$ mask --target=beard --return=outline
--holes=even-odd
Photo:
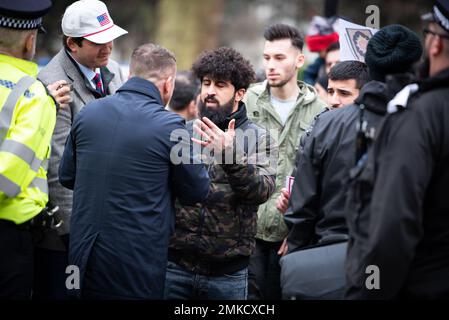
[[[282,87],[290,81],[290,79],[285,79],[287,80],[278,80],[272,81],[274,80],[268,80],[268,83],[270,87]]]
[[[421,63],[418,65],[417,70],[417,74],[420,79],[425,79],[429,77],[430,71],[430,60],[427,54],[428,53],[424,53],[424,57]]]
[[[279,88],[284,86],[290,81],[294,78],[296,79],[298,75],[298,71],[295,65],[292,61],[292,64],[290,64],[284,68],[284,73],[285,71],[283,78],[281,75],[280,79],[273,80],[269,80],[268,77],[269,70],[266,70],[266,76],[268,80],[268,83],[270,87]]]
[[[207,96],[204,101],[202,100],[199,101],[199,114],[201,118],[206,117],[219,127],[226,127],[226,121],[228,120],[228,116],[232,114],[234,103],[235,93],[232,98],[226,103],[222,105],[213,97]],[[206,102],[212,102],[216,103],[216,107],[207,107]]]

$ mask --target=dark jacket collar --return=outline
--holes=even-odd
[[[409,84],[417,81],[416,77],[410,73],[406,73],[402,74],[388,75],[385,82],[382,82],[374,80],[369,82],[363,86],[355,103],[359,105],[363,103],[367,110],[382,115],[386,113],[387,105],[390,100],[404,87]]]
[[[236,123],[235,124],[235,128],[238,128],[244,125],[248,120],[247,116],[246,107],[244,103],[240,101],[238,107],[237,111],[236,111],[228,116],[223,124],[217,125],[220,129],[225,130],[228,128],[229,122],[233,119],[235,119]]]
[[[151,82],[145,79],[138,77],[132,77],[117,90],[117,92],[127,91],[131,91],[140,93],[155,99],[157,103],[163,106],[163,102],[158,88]]]
[[[101,67],[100,70],[101,76],[104,86],[104,88],[106,88],[108,94],[110,94],[109,85],[114,77],[116,75],[110,71],[107,67]]]
[[[419,91],[423,92],[434,89],[435,88],[445,86],[449,86],[449,68],[446,68],[433,76],[422,80],[419,84]]]
[[[114,77],[116,75],[110,71],[107,67],[100,67],[101,78],[103,83],[103,87],[105,88],[106,94],[110,94],[109,85]],[[66,55],[73,64],[80,74],[84,80],[86,87],[93,93],[96,98],[100,98],[100,94],[97,91],[93,89],[90,83],[90,79],[87,79],[84,75],[84,74],[80,69],[77,63],[73,58],[67,51],[68,50],[64,50]]]

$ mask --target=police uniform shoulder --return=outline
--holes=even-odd
[[[40,97],[50,96],[47,89],[43,83],[37,79],[35,79],[35,81],[30,85],[29,86],[23,95],[27,98],[33,98],[37,96]],[[20,81],[21,77],[20,76],[16,82]],[[23,73],[23,76],[28,76],[27,74]]]
[[[325,113],[331,110],[331,109],[327,107],[326,106],[323,110],[314,117],[314,120],[316,120]]]
[[[354,109],[355,105],[349,105],[344,107],[331,109],[327,107],[321,112],[316,116],[314,121],[317,123],[320,123],[320,126],[326,126],[330,124],[328,123],[337,123],[342,121],[346,121],[349,117],[349,114],[358,113],[359,108],[355,108]]]
[[[20,104],[27,105],[32,105],[35,107],[47,105],[46,106],[52,105],[50,106],[57,108],[57,104],[54,99],[49,93],[47,89],[43,84],[43,83],[36,79],[36,81],[28,87],[22,95],[20,100]]]
[[[305,132],[306,137],[307,136],[311,136],[313,130],[317,135],[320,132],[322,132],[323,128],[327,128],[330,122],[334,121],[335,119],[334,114],[333,116],[334,111],[339,110],[337,109],[331,109],[327,107],[320,112],[320,113],[315,116],[311,124]]]

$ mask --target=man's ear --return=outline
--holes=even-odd
[[[432,44],[430,49],[430,53],[432,56],[436,56],[440,54],[444,49],[444,39],[440,37],[438,37]]]
[[[187,108],[189,114],[193,117],[197,117],[198,115],[197,107],[196,102],[195,100],[192,100],[189,104]]]
[[[77,44],[74,42],[72,37],[67,37],[66,42],[66,43],[69,48],[71,52],[77,52],[78,48],[79,48],[78,44]]]
[[[25,58],[27,60],[32,60],[33,57],[35,52],[36,38],[37,32],[29,32],[26,36],[24,41],[23,52],[22,51],[23,58]]]
[[[173,92],[175,84],[174,77],[172,76],[170,76],[166,78],[164,82],[164,87],[163,89],[165,94],[168,94]]]
[[[297,69],[299,69],[304,65],[305,61],[305,57],[303,53],[301,52],[297,55],[296,60],[296,65]]]
[[[34,46],[34,42],[36,38],[35,34],[33,33],[29,33],[26,37],[25,44],[26,50],[29,52],[33,50]]]
[[[246,90],[242,88],[238,90],[237,89],[235,96],[235,101],[240,102],[243,98],[246,92]]]

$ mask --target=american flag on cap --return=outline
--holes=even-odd
[[[107,25],[110,21],[107,13],[104,13],[99,16],[97,16],[97,20],[98,20],[101,26]]]

